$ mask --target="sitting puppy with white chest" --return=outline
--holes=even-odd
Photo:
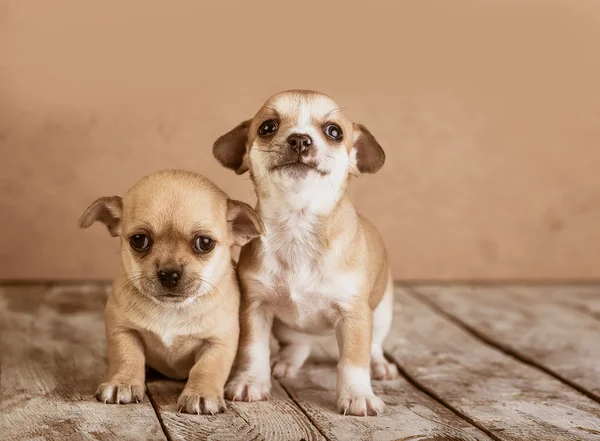
[[[225,193],[204,177],[191,172],[168,170],[151,174],[138,181],[123,197],[113,196],[98,199],[85,211],[79,221],[80,228],[87,228],[97,221],[104,223],[112,236],[121,238],[121,269],[113,284],[113,289],[107,301],[105,313],[109,371],[107,381],[99,386],[96,396],[99,401],[124,404],[142,401],[145,390],[145,365],[173,379],[189,379],[178,400],[178,409],[183,412],[216,414],[225,410],[223,390],[235,356],[239,334],[239,287],[231,256],[231,245],[242,245],[264,232],[263,224],[253,209],[244,203],[228,199]]]
[[[269,396],[271,367],[275,377],[293,377],[308,357],[311,349],[312,335],[336,334],[340,353],[337,383],[337,407],[341,413],[353,415],[376,415],[384,412],[384,402],[372,392],[371,375],[376,379],[391,379],[397,375],[397,368],[383,357],[382,343],[392,324],[393,284],[382,239],[372,224],[356,212],[346,192],[349,177],[378,171],[385,162],[384,152],[373,136],[364,126],[348,121],[334,101],[326,95],[310,91],[295,90],[280,93],[270,98],[251,120],[243,122],[215,142],[213,152],[221,164],[239,174],[249,171],[258,197],[257,209],[266,227],[266,234],[242,247],[237,270],[242,292],[240,345],[232,377],[225,388],[227,398],[249,401],[264,400]],[[269,350],[271,328],[281,347],[271,366]]]

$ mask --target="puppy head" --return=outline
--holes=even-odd
[[[259,217],[251,207],[241,202],[231,200],[217,187],[202,176],[189,172],[167,170],[149,175],[139,181],[121,198],[117,196],[99,198],[85,211],[79,221],[80,228],[87,228],[97,221],[105,224],[112,236],[121,238],[121,248],[122,264],[129,283],[143,294],[163,302],[178,302],[201,295],[213,289],[223,275],[232,270],[230,250],[232,245],[243,245],[255,237],[264,234],[264,227]]]
[[[252,119],[242,123],[216,141],[213,148],[214,155],[221,164],[241,174],[249,170],[257,187],[275,185],[282,189],[297,190],[302,187],[343,187],[349,174],[376,173],[385,163],[384,151],[369,131],[363,125],[350,122],[343,114],[337,104],[328,96],[313,91],[287,91],[272,96]]]

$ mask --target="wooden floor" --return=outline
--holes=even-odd
[[[106,373],[103,307],[108,290],[107,284],[61,285],[0,285],[1,350],[1,440],[358,440],[401,440],[410,441],[507,440],[521,441],[600,440],[600,286],[562,287],[397,287],[394,325],[385,347],[388,357],[398,365],[402,375],[395,381],[374,382],[374,389],[385,401],[388,411],[381,417],[352,417],[339,415],[334,411],[335,364],[310,364],[297,379],[273,383],[273,397],[268,403],[229,403],[228,412],[215,416],[178,414],[175,403],[184,383],[154,377],[147,380],[149,400],[134,405],[107,405],[96,401],[92,395]]]

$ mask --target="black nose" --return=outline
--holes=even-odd
[[[157,271],[157,276],[162,286],[168,288],[172,288],[176,286],[180,280],[182,275],[182,269],[165,269]]]
[[[292,150],[302,154],[308,151],[312,144],[312,139],[309,135],[303,134],[291,134],[287,139],[287,141]]]

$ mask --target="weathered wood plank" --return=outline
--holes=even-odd
[[[260,440],[320,440],[324,439],[317,430],[281,388],[278,384],[274,383],[271,400],[267,402],[248,403],[228,402],[228,408],[226,412],[215,416],[180,414],[176,409],[177,398],[183,389],[185,382],[173,381],[162,378],[155,377],[148,379],[147,386],[152,399],[156,406],[168,433],[172,440],[217,440],[230,441],[237,440],[241,441]]]
[[[153,403],[171,440],[176,441],[190,440],[201,441],[206,440],[221,441],[249,441],[253,440],[260,441],[267,439],[229,408],[226,412],[215,416],[205,415],[194,415],[179,413],[176,405],[177,398],[183,389],[185,383],[161,378],[148,378],[147,383],[148,392]]]
[[[96,402],[92,393],[107,371],[102,311],[107,290],[105,285],[49,287],[20,285],[0,288],[0,414],[0,438],[13,440],[48,439],[166,439],[150,404],[111,406]],[[441,401],[492,433],[494,440],[600,440],[600,406],[554,379],[497,351],[450,322],[411,295],[400,292],[398,297],[405,307],[396,313],[395,326],[385,346],[415,381]],[[302,370],[300,377],[282,383],[310,418],[305,415],[274,381],[273,399],[268,403],[230,403],[228,413],[211,417],[176,413],[176,401],[184,383],[161,379],[148,381],[150,392],[171,439],[259,440],[282,439],[324,439],[319,430],[329,439],[420,440],[491,440],[486,435],[404,380],[374,383],[375,390],[385,399],[388,410],[385,416],[364,418],[339,416],[334,410],[335,370],[334,365],[312,365]],[[422,292],[427,298],[477,331],[491,338],[506,337],[499,342],[505,349],[525,355],[578,382],[597,394],[588,377],[599,349],[592,339],[580,336],[595,326],[600,308],[599,291],[594,286],[546,289],[543,295],[531,295],[531,288],[516,289],[507,299],[499,292],[481,307],[481,292],[456,295],[455,302],[436,290]],[[582,368],[585,375],[581,378],[566,369]],[[554,317],[552,327],[546,317]],[[510,314],[497,312],[509,308]]]
[[[272,383],[271,399],[267,402],[255,403],[228,402],[228,405],[240,416],[270,440],[313,440],[324,441],[325,439],[318,430],[288,395],[277,381],[273,378]]]
[[[419,384],[448,405],[480,426],[487,428],[498,440],[515,441],[541,440],[566,441],[578,440],[583,441],[600,439],[600,405],[584,395],[537,369],[523,363],[484,343],[408,293],[405,289],[398,288],[395,309],[395,324],[386,343],[386,350],[399,365]]]
[[[103,380],[107,371],[103,315],[106,285],[72,285],[67,287],[31,286],[0,287],[1,369],[0,438],[8,440],[64,440],[71,439],[104,440],[140,439],[149,440],[166,440],[154,411],[149,402],[132,405],[108,405],[97,402],[93,395],[99,383]]]
[[[345,416],[338,414],[335,408],[335,392],[336,370],[335,364],[310,364],[303,367],[297,378],[281,380],[284,387],[298,403],[326,437],[331,440],[359,441],[364,440],[414,440],[446,440],[451,441],[492,440],[488,436],[450,411],[446,408],[417,389],[403,378],[391,381],[373,382],[374,391],[386,402],[386,413],[376,417],[363,417]]]
[[[595,285],[591,286],[576,286],[548,287],[544,288],[545,295],[553,300],[553,301],[578,310],[594,317],[600,321],[600,285]],[[529,291],[538,289],[531,287],[527,288],[523,287],[518,291],[525,293]]]
[[[564,304],[556,302],[561,298],[560,291],[555,288],[483,287],[476,288],[462,287],[421,287],[416,290],[443,310],[459,320],[490,342],[528,362],[540,366],[585,392],[596,400],[600,402],[600,321],[577,309],[565,308]],[[570,293],[566,290],[563,293],[566,298]],[[594,296],[600,298],[600,290]]]

